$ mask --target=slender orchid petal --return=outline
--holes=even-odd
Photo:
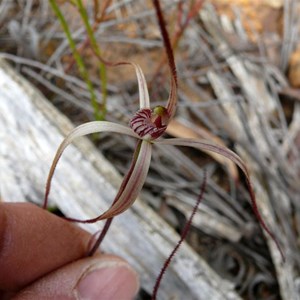
[[[126,210],[133,204],[142,188],[144,184],[149,168],[151,159],[152,145],[150,142],[143,140],[139,140],[130,168],[128,172],[124,178],[118,193],[115,198],[110,208],[105,212],[99,216],[91,219],[85,220],[81,220],[70,218],[66,218],[67,220],[76,222],[85,223],[93,223],[97,221],[106,219],[110,219]]]
[[[150,102],[148,90],[147,83],[142,70],[141,68],[138,64],[131,62],[121,62],[113,64],[112,63],[113,66],[124,65],[132,65],[135,69],[136,74],[138,82],[139,91],[139,95],[140,109],[145,109],[145,108],[149,109],[150,107]]]
[[[272,238],[281,254],[284,261],[285,259],[282,249],[274,234],[265,223],[259,211],[257,206],[256,199],[250,178],[250,176],[246,166],[242,159],[235,153],[228,149],[228,148],[213,144],[208,141],[204,140],[189,139],[179,138],[171,138],[173,139],[157,140],[154,143],[161,144],[179,146],[186,146],[195,148],[200,150],[211,151],[219,154],[229,159],[238,165],[243,172],[244,173],[251,201],[252,207],[257,219],[261,225],[268,234]]]
[[[100,60],[100,61],[109,66],[114,67],[122,65],[130,65],[134,67],[135,69],[138,82],[139,89],[139,93],[140,109],[149,108],[150,108],[150,102],[147,84],[142,70],[140,66],[138,64],[131,62],[125,61],[115,62],[117,63],[108,62],[98,55],[96,55]]]
[[[167,105],[167,110],[171,120],[174,115],[176,111],[177,97],[177,89],[178,85],[177,78],[177,73],[175,61],[171,43],[164,18],[160,3],[158,0],[153,0],[153,5],[154,5],[158,23],[160,28],[164,44],[169,66],[171,78],[171,85],[169,97]]]
[[[122,194],[134,169],[136,162],[139,153],[142,140],[139,140],[135,150],[131,164],[129,169],[123,180],[118,192],[112,204],[112,206],[116,203]],[[112,222],[113,218],[107,218],[104,226],[102,229],[101,233],[93,245],[90,249],[87,254],[87,256],[92,256],[99,247],[106,235],[109,229]],[[82,220],[71,218],[65,217],[66,220],[74,222],[87,223],[92,223],[98,221],[98,217],[86,220]]]
[[[132,171],[130,177],[128,179],[123,191],[116,202],[113,204],[109,210],[99,217],[99,220],[110,218],[123,212],[129,208],[133,203],[136,199],[142,188],[145,182],[148,172],[151,160],[152,144],[147,141],[142,140],[141,144],[140,149]]]
[[[138,81],[139,91],[139,97],[140,105],[140,109],[150,108],[150,102],[147,84],[143,73],[142,70],[139,65],[135,64],[136,63],[131,63],[132,66],[134,66],[136,73]]]
[[[69,134],[63,141],[59,147],[57,151],[53,161],[48,175],[45,194],[44,203],[43,207],[45,208],[47,207],[48,197],[50,190],[52,178],[56,167],[59,160],[62,154],[65,149],[75,138],[89,134],[99,132],[112,132],[116,133],[125,134],[136,138],[140,137],[136,134],[129,128],[122,125],[110,122],[104,121],[95,121],[84,124],[77,127],[72,131]]]
[[[244,163],[240,157],[235,153],[229,149],[225,147],[211,143],[210,141],[206,140],[182,138],[169,138],[171,139],[166,139],[156,140],[155,143],[158,144],[163,144],[181,146],[187,146],[196,148],[205,151],[210,151],[221,155],[231,160],[237,164],[247,176],[249,176],[248,171]]]
[[[170,135],[177,138],[181,138],[202,139],[209,140],[217,145],[226,146],[223,140],[212,133],[200,125],[189,124],[186,120],[177,119],[173,119],[168,125],[166,132]],[[222,156],[210,151],[205,152],[212,157],[226,168],[233,179],[236,183],[239,177],[237,165],[233,162],[229,160]]]

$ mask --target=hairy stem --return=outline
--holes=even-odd
[[[152,296],[152,300],[156,300],[158,290],[161,282],[166,270],[169,266],[171,261],[186,237],[189,230],[191,226],[193,218],[196,212],[203,197],[206,185],[206,171],[204,174],[204,178],[201,186],[200,193],[198,197],[195,205],[190,216],[185,225],[181,234],[181,235],[180,239],[167,259],[164,264],[162,269],[161,270],[159,275],[156,280],[155,287],[154,285]]]

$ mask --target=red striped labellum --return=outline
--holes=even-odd
[[[139,110],[130,121],[130,126],[136,134],[143,138],[150,139],[156,139],[162,135],[165,131],[170,118],[168,112],[166,108],[162,106],[156,106],[153,110],[146,108]]]

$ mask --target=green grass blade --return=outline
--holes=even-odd
[[[93,85],[89,77],[88,72],[83,61],[83,59],[79,52],[77,51],[76,44],[71,34],[68,24],[61,11],[56,1],[57,0],[49,0],[50,4],[60,23],[68,41],[70,47],[78,68],[80,74],[86,83],[88,91],[89,91],[91,98],[91,103],[93,107],[94,111],[94,115],[96,120],[101,120],[102,116],[100,112],[99,111],[99,107]]]

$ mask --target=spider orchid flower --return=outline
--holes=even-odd
[[[172,80],[170,96],[166,108],[162,106],[158,106],[151,110],[148,89],[144,75],[140,67],[136,63],[123,62],[115,65],[131,64],[135,69],[138,81],[139,95],[139,100],[140,108],[133,117],[130,122],[130,127],[106,121],[94,121],[83,124],[77,127],[72,131],[68,135],[62,142],[57,151],[51,166],[46,185],[46,189],[44,203],[44,209],[47,205],[51,183],[54,172],[58,162],[63,152],[66,148],[75,138],[94,133],[108,132],[117,133],[130,136],[137,139],[138,141],[128,173],[125,176],[117,194],[110,208],[98,217],[88,220],[82,221],[89,223],[100,220],[109,219],[125,211],[133,204],[144,184],[149,168],[151,159],[152,147],[158,138],[163,134],[166,129],[168,124],[175,112],[176,104],[176,82]],[[70,220],[80,222],[81,220],[66,218]]]
[[[57,164],[64,150],[75,138],[94,133],[108,132],[117,133],[130,136],[138,140],[130,167],[124,178],[117,194],[111,206],[104,212],[95,218],[86,220],[79,220],[70,218],[66,218],[72,221],[86,223],[92,223],[101,220],[110,219],[126,210],[133,204],[142,188],[146,179],[150,164],[153,145],[157,144],[162,145],[186,146],[195,148],[204,151],[209,151],[217,153],[231,160],[241,169],[245,176],[249,192],[254,213],[262,226],[275,242],[283,257],[281,249],[274,235],[269,229],[263,220],[257,208],[255,197],[246,166],[239,156],[227,148],[214,144],[209,141],[205,140],[181,138],[171,138],[165,139],[161,138],[176,111],[177,97],[177,83],[175,77],[171,77],[171,87],[169,96],[166,107],[158,106],[151,109],[148,90],[145,78],[141,69],[137,64],[128,62],[122,62],[117,65],[131,64],[135,69],[138,82],[140,108],[132,118],[129,127],[116,123],[105,121],[94,121],[83,124],[77,127],[67,135],[59,147],[54,158],[47,180],[44,204],[44,209],[47,205],[51,182]]]

